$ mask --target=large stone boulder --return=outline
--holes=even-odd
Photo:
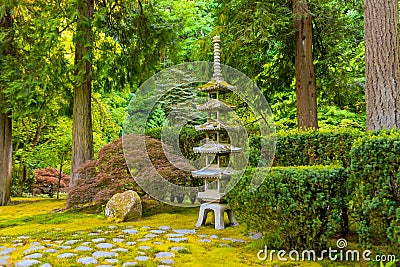
[[[129,190],[123,193],[118,193],[113,196],[107,203],[105,210],[105,216],[115,221],[128,221],[137,220],[142,217],[142,205],[141,200],[138,194],[135,191]]]

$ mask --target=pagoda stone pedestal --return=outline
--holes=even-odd
[[[224,229],[224,212],[228,214],[230,224],[238,225],[234,218],[233,211],[227,206],[225,198],[225,187],[231,178],[235,171],[232,167],[228,166],[231,153],[241,153],[241,148],[235,147],[230,144],[230,139],[228,133],[233,128],[229,125],[228,118],[228,113],[234,110],[235,106],[228,105],[222,100],[226,99],[226,93],[232,92],[234,87],[223,80],[220,64],[220,52],[219,48],[220,42],[219,36],[215,36],[213,41],[214,43],[214,72],[211,81],[199,87],[200,91],[204,92],[208,94],[208,99],[206,103],[201,105],[197,105],[197,109],[208,113],[208,117],[207,122],[201,125],[195,126],[196,131],[202,131],[206,133],[206,142],[201,146],[193,148],[194,152],[205,155],[206,161],[206,167],[196,171],[192,171],[193,178],[204,179],[204,192],[198,192],[198,199],[204,203],[200,206],[199,217],[196,226],[199,227],[205,224],[207,215],[211,210],[214,214],[215,229]]]

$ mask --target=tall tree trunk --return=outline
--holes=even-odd
[[[298,118],[298,128],[301,130],[311,128],[318,129],[316,92],[316,81],[313,62],[312,51],[312,43],[313,39],[312,30],[312,18],[308,13],[308,5],[306,0],[294,0],[293,3],[294,25],[295,33],[295,65],[296,87],[297,108]]]
[[[398,18],[398,0],[365,0],[365,12],[364,16],[365,22],[364,26],[365,34],[366,85],[365,91],[366,95],[367,130],[391,129],[395,127],[400,128],[400,95],[399,84],[400,80],[399,53]]]
[[[90,61],[92,57],[92,48],[93,40],[91,23],[93,19],[94,5],[94,0],[79,0],[77,5],[80,16],[77,25],[75,40],[75,62],[76,70],[75,74],[76,82],[74,86],[73,128],[72,155],[71,186],[75,180],[79,178],[75,172],[85,161],[93,159],[93,143],[91,101],[91,85],[92,65]]]
[[[10,200],[11,193],[12,179],[12,124],[10,116],[10,113],[0,113],[0,207],[8,204]]]
[[[8,204],[10,200],[11,193],[12,179],[12,130],[11,111],[3,112],[2,109],[6,107],[3,106],[6,102],[5,96],[0,92],[0,207]],[[0,22],[0,27],[8,31],[12,30],[13,25],[13,21],[10,9],[6,9],[6,13]],[[12,55],[14,54],[12,43],[12,34],[9,32],[5,38],[6,43],[2,52],[3,56]],[[2,89],[0,84],[0,89]]]

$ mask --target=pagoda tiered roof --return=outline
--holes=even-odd
[[[235,170],[231,167],[219,167],[212,165],[206,167],[199,170],[193,171],[192,172],[192,176],[195,178],[206,178],[211,179],[226,178],[230,178],[235,172]]]
[[[212,80],[207,83],[201,86],[199,86],[199,90],[203,92],[216,92],[214,91],[229,92],[235,90],[235,86],[231,85],[225,81],[223,80],[219,81],[215,80]]]
[[[210,154],[225,153],[237,153],[241,152],[241,148],[235,147],[230,144],[216,143],[206,143],[199,147],[194,147],[193,149],[194,153]]]
[[[228,105],[221,101],[217,99],[210,99],[209,101],[205,103],[200,105],[196,105],[197,109],[201,111],[229,111],[235,109],[235,106],[231,105]]]
[[[200,125],[196,125],[195,128],[196,131],[213,131],[226,130],[230,129],[231,130],[235,128],[235,127],[230,126],[220,121],[214,120],[212,121],[207,121],[207,122]]]

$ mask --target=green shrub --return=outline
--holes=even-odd
[[[293,249],[312,249],[319,250],[325,248],[327,239],[340,229],[342,207],[344,199],[345,185],[347,179],[343,167],[315,166],[311,167],[284,167],[272,168],[268,175],[266,169],[258,168],[254,178],[266,178],[259,188],[253,192],[248,191],[255,169],[248,169],[241,178],[236,187],[227,194],[227,201],[236,214],[238,220],[246,225],[248,231],[254,231],[263,233],[265,245],[272,248]]]
[[[386,132],[387,131],[369,133],[364,137],[356,140],[351,151],[351,177],[352,185],[355,191],[353,199],[354,210],[353,215],[355,219],[359,222],[359,238],[362,245],[367,247],[372,246],[372,239],[385,239],[381,240],[397,247],[400,243],[400,190],[399,186],[400,180],[400,131],[396,131]]]
[[[336,129],[331,130],[324,130],[300,132],[296,130],[283,132],[277,132],[275,156],[273,166],[298,166],[321,165],[339,165],[346,167],[350,165],[350,150],[354,140],[360,136],[360,132],[354,130]],[[251,166],[257,166],[258,161],[260,154],[260,143],[263,137],[257,136],[251,136],[249,139],[249,161]]]

